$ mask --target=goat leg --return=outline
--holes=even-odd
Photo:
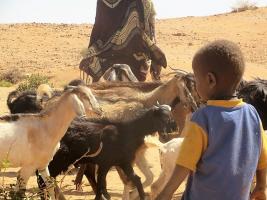
[[[32,169],[32,168],[28,166],[23,166],[25,167],[22,167],[18,173],[16,186],[15,193],[16,191],[15,196],[17,196],[23,198],[25,197],[26,187],[28,181],[30,177],[34,171],[34,169]]]
[[[145,156],[145,153],[146,149],[142,149],[144,150],[138,152],[136,156],[135,162],[137,166],[140,170],[145,176],[145,180],[143,184],[143,186],[144,188],[151,185],[152,184],[154,179],[154,175]]]
[[[104,198],[102,199],[108,200],[110,199],[110,195],[108,193],[106,189],[106,176],[110,168],[111,167],[99,167],[98,171],[97,182],[96,195],[95,200],[101,200],[102,196]]]
[[[140,177],[135,174],[133,169],[130,163],[122,166],[121,167],[121,168],[128,177],[133,183],[136,187],[138,191],[140,198],[140,200],[144,200],[145,199],[145,195],[143,187],[141,181]]]
[[[55,186],[54,179],[51,177],[50,176],[48,169],[48,167],[44,168],[46,169],[40,170],[39,171],[44,181],[47,188],[46,188],[48,191],[49,195],[52,200],[56,200],[55,193]]]
[[[125,200],[129,200],[130,198],[130,190],[134,187],[132,183],[125,174],[121,168],[116,166],[117,171],[124,185],[124,187],[122,199]]]
[[[86,167],[84,173],[84,174],[89,182],[95,194],[96,194],[97,188],[96,190],[97,186],[95,175],[96,165],[94,164],[88,163],[87,165],[86,163]]]
[[[82,191],[82,180],[84,172],[86,168],[86,165],[85,164],[81,164],[75,179],[74,182],[74,183],[76,186],[76,190],[81,191]]]

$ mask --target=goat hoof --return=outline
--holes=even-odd
[[[111,196],[106,192],[102,194],[102,200],[110,200],[111,198]]]
[[[18,200],[22,199],[26,199],[26,189],[20,189],[19,191],[13,192],[11,191],[10,193],[11,199],[18,199]]]
[[[82,184],[76,184],[76,190],[80,192],[84,191],[83,190]]]
[[[140,197],[140,200],[150,200],[151,198],[150,199],[150,194],[149,193],[145,193],[143,197]]]

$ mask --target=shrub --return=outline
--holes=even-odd
[[[252,0],[238,0],[234,6],[232,8],[232,12],[242,12],[248,10],[253,10],[259,8],[256,5],[258,4],[255,2],[250,1]]]
[[[15,84],[22,80],[22,79],[26,77],[21,73],[21,71],[20,70],[16,68],[13,68],[0,75],[0,81],[5,82],[12,83],[10,84]]]
[[[49,78],[46,76],[45,76],[38,74],[33,74],[29,76],[23,83],[19,84],[19,85],[17,89],[19,91],[31,90],[35,90],[37,89],[39,85],[43,84],[47,84],[51,85],[53,84],[49,84]]]

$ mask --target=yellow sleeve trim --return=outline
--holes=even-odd
[[[266,169],[267,167],[267,136],[263,129],[262,124],[261,127],[261,142],[262,140],[261,152],[260,157],[258,163],[257,169],[259,170]]]
[[[176,162],[177,164],[194,171],[196,170],[196,166],[201,157],[206,149],[207,149],[208,139],[207,134],[200,126],[193,122],[187,122],[183,130],[182,136],[183,135],[185,135],[185,138],[181,146],[181,148]]]

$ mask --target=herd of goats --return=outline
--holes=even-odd
[[[128,66],[116,64],[103,76],[103,81],[87,85],[81,80],[73,80],[62,90],[53,90],[47,85],[40,85],[36,91],[26,91],[22,92],[14,91],[9,94],[7,104],[11,114],[0,117],[0,162],[7,158],[11,164],[11,167],[20,167],[17,178],[16,191],[21,198],[25,197],[26,185],[31,175],[36,173],[39,187],[43,192],[41,199],[65,199],[63,194],[54,182],[55,178],[62,173],[67,172],[73,166],[79,170],[75,182],[77,188],[81,188],[81,181],[84,174],[87,178],[95,194],[95,200],[111,198],[107,191],[106,184],[106,177],[109,170],[114,166],[118,172],[120,177],[124,184],[123,199],[128,200],[138,198],[142,200],[148,198],[143,188],[151,186],[150,198],[154,199],[166,184],[175,166],[175,158],[179,152],[179,148],[183,140],[182,130],[186,121],[197,108],[205,104],[198,98],[193,74],[177,71],[171,79],[165,82],[138,82]],[[267,81],[257,78],[251,81],[242,81],[236,95],[255,107],[261,118],[265,130],[267,126]],[[154,177],[144,153],[149,147],[155,147],[159,149],[161,169],[161,173],[158,179],[153,183]],[[141,182],[140,178],[135,173],[133,167],[134,163],[145,176],[145,181]],[[151,136],[158,132],[158,137]]]

